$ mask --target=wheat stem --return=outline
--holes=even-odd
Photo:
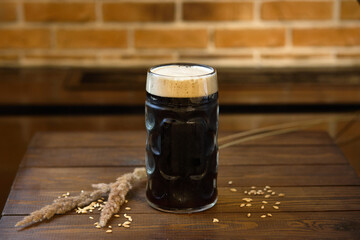
[[[231,140],[256,134],[259,134],[263,132],[267,132],[275,130],[283,129],[288,128],[298,127],[306,125],[315,125],[329,120],[329,118],[323,118],[321,119],[313,119],[304,121],[300,121],[275,125],[265,127],[246,131],[233,134],[218,139],[219,144],[223,144],[222,142]]]

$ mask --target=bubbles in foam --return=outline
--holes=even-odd
[[[151,94],[164,97],[186,98],[206,96],[218,92],[216,71],[211,67],[200,65],[193,65],[169,64],[167,65],[163,65],[151,68],[147,76],[146,90]]]

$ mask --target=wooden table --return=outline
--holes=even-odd
[[[91,190],[90,183],[111,182],[118,176],[131,171],[136,166],[144,166],[145,131],[129,131],[127,132],[105,132],[39,133],[34,137],[22,162],[0,221],[0,239],[131,239],[210,239],[320,239],[360,239],[360,181],[338,148],[325,132],[299,132],[261,139],[221,150],[218,182],[219,198],[217,205],[208,211],[194,214],[168,214],[159,212],[146,205],[143,183],[128,196],[130,211],[121,210],[121,214],[126,212],[134,218],[130,229],[120,228],[116,225],[124,221],[123,217],[112,219],[109,224],[113,226],[113,234],[93,227],[99,216],[98,210],[90,214],[77,215],[73,212],[23,229],[15,228],[14,224],[32,211],[52,202],[54,198],[69,191],[73,196],[83,190]],[[249,197],[243,193],[252,186],[262,187],[270,185],[277,194],[267,199],[262,196],[251,196],[254,200],[251,207],[240,207],[244,197]],[[269,202],[263,211],[260,207],[262,199]],[[272,208],[274,201],[280,201],[279,210]],[[265,213],[272,213],[272,217],[260,218]],[[278,197],[277,193],[286,193],[285,198]],[[213,223],[213,218],[218,218],[220,223]],[[231,192],[229,188],[236,188],[238,192]],[[252,213],[250,219],[245,215]],[[234,183],[228,186],[230,179]],[[88,218],[93,215],[94,221]]]

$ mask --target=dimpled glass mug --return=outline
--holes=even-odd
[[[184,213],[199,212],[210,208],[215,205],[217,198],[218,147],[217,142],[219,110],[218,99],[217,73],[215,69],[209,66],[197,64],[175,63],[161,65],[150,68],[147,74],[146,89],[145,118],[147,133],[145,162],[148,176],[146,195],[148,203],[154,208],[165,212]]]

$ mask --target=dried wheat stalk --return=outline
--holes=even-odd
[[[146,172],[145,168],[135,168],[134,172],[122,175],[121,177],[117,178],[116,182],[112,184],[109,195],[108,200],[103,209],[100,216],[99,225],[102,227],[104,227],[109,219],[113,216],[112,215],[118,212],[122,204],[124,203],[126,194],[130,191],[135,184],[146,178]]]
[[[91,191],[86,191],[77,196],[57,199],[55,199],[53,203],[44,207],[39,210],[33,212],[28,216],[24,217],[24,219],[18,222],[15,226],[22,226],[31,224],[52,218],[56,214],[63,214],[77,207],[81,207],[85,206],[98,199],[102,197],[106,197],[110,191],[111,195],[117,194],[124,197],[136,182],[143,180],[146,175],[146,171],[145,168],[136,168],[133,173],[129,173],[119,177],[115,183],[105,184],[103,183],[91,185],[97,190]],[[108,209],[116,209],[113,204],[115,198],[115,203],[124,203],[120,201],[116,201],[116,197],[110,197],[110,204]],[[104,214],[103,221],[107,221],[107,214],[112,210],[106,210]],[[128,186],[124,188],[122,186]],[[119,205],[117,209],[121,206]]]

